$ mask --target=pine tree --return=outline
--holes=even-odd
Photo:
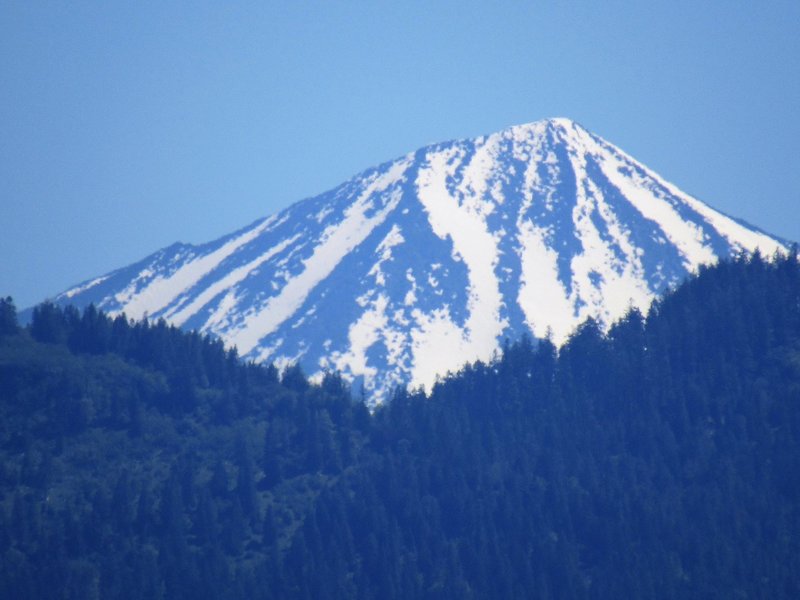
[[[0,298],[0,337],[16,334],[19,328],[16,308],[12,298],[9,296],[5,298]]]
[[[66,342],[68,335],[68,323],[62,310],[54,304],[50,302],[46,302],[34,307],[30,329],[31,335],[38,341],[46,343],[55,343],[57,344]]]

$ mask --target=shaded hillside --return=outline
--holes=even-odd
[[[82,313],[45,304],[36,308],[30,329],[15,332],[8,301],[3,301],[0,317],[0,433],[0,598],[195,598],[254,597],[237,587],[254,565],[276,561],[322,489],[333,484],[363,445],[370,415],[362,402],[354,402],[340,378],[330,375],[318,386],[310,386],[300,370],[292,367],[280,376],[275,368],[245,364],[215,341],[159,323],[129,323],[122,316],[112,320],[91,308]]]
[[[0,507],[0,596],[22,598],[530,598],[794,598],[800,596],[800,271],[795,255],[769,262],[757,255],[708,268],[657,303],[646,319],[634,311],[604,335],[594,322],[586,322],[559,352],[549,341],[508,343],[497,361],[473,364],[436,385],[430,394],[399,392],[371,417],[335,375],[310,386],[297,368],[280,375],[273,368],[242,364],[215,342],[161,325],[132,324],[95,313],[40,307],[29,330],[16,332],[8,302],[0,306]]]

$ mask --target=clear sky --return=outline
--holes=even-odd
[[[0,12],[0,294],[14,296],[20,309],[88,278],[128,264],[176,241],[199,243],[219,237],[301,199],[325,191],[364,169],[429,143],[489,133],[511,125],[557,116],[570,117],[623,149],[683,189],[715,207],[786,238],[800,241],[800,2],[667,1],[539,2],[408,1],[398,2],[41,2],[2,0]]]

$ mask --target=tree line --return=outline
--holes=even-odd
[[[19,327],[11,299],[0,300],[0,596],[20,598],[791,598],[800,597],[800,271],[795,252],[768,260],[755,253],[705,268],[657,302],[646,316],[633,310],[607,332],[595,321],[587,320],[561,349],[546,339],[508,341],[495,361],[472,364],[438,382],[430,392],[400,390],[372,415],[335,372],[312,384],[297,365],[280,373],[274,366],[246,363],[213,339],[166,325],[112,318],[91,307],[82,311],[45,304],[35,308],[30,326]]]

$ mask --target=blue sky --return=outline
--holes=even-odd
[[[800,2],[445,2],[139,2],[53,3],[3,1],[0,10],[0,295],[12,295],[23,308],[80,281],[128,264],[176,241],[199,243],[221,236],[301,199],[325,191],[367,167],[430,143],[492,132],[511,125],[556,116],[570,117],[636,157],[678,186],[715,207],[783,237],[800,241]]]

